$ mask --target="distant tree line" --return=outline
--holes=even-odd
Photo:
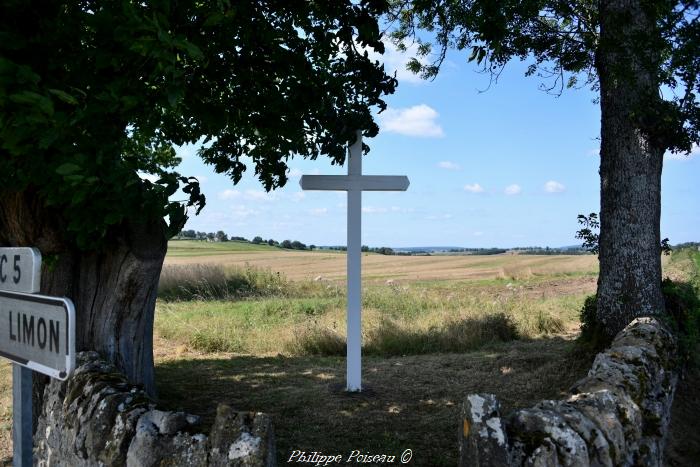
[[[220,242],[234,241],[251,243],[252,244],[265,244],[286,249],[305,250],[312,250],[316,249],[316,245],[308,245],[296,240],[284,240],[281,242],[271,239],[265,240],[259,236],[255,236],[252,240],[239,236],[228,236],[224,231],[210,232],[201,232],[193,230],[183,230],[174,238],[185,240],[215,241]]]
[[[468,253],[476,255],[489,255],[502,254],[507,252],[508,250],[501,248],[454,248],[447,251],[453,253],[457,253],[461,252],[464,253]]]
[[[511,249],[513,251],[517,251],[521,254],[526,255],[583,255],[592,254],[589,250],[579,247],[566,248],[534,247],[519,247]]]
[[[380,254],[385,255],[399,255],[404,253],[395,252],[392,248],[388,247],[370,247],[366,245],[361,245],[361,252],[368,252]],[[347,246],[324,246],[322,247],[318,247],[319,249],[335,251],[347,251]]]

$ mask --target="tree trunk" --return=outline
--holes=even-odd
[[[92,252],[81,252],[70,246],[61,213],[44,206],[39,197],[28,191],[23,193],[4,193],[0,200],[0,244],[7,246],[22,246],[37,247],[42,253],[41,293],[56,296],[66,296],[74,302],[76,313],[76,351],[96,350],[106,359],[116,364],[133,384],[142,384],[148,393],[154,395],[154,383],[152,341],[154,313],[158,282],[167,247],[164,225],[162,219],[147,225],[125,222],[107,242],[105,248]]]
[[[636,317],[660,314],[665,309],[661,291],[660,220],[661,178],[664,148],[655,142],[645,127],[645,113],[659,103],[659,87],[654,66],[659,66],[653,48],[640,47],[640,38],[653,36],[655,29],[654,19],[648,16],[638,1],[628,0],[600,1],[601,34],[596,64],[600,82],[601,124],[600,176],[601,180],[601,220],[599,244],[600,272],[598,283],[597,317],[604,330],[611,338]]]

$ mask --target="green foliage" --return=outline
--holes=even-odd
[[[581,329],[581,333],[577,342],[579,349],[585,352],[594,354],[600,352],[611,343],[611,339],[607,334],[597,319],[597,296],[594,294],[586,298],[580,312]]]
[[[68,240],[84,250],[99,247],[110,232],[118,232],[123,222],[144,222],[168,218],[167,236],[176,234],[183,226],[190,206],[199,211],[205,202],[196,179],[178,175],[174,146],[204,141],[199,155],[219,173],[227,174],[235,184],[250,164],[267,190],[286,184],[287,160],[296,155],[312,159],[326,153],[334,163],[344,163],[346,143],[353,142],[358,129],[371,138],[379,132],[370,111],[386,107],[380,96],[394,92],[397,80],[386,75],[382,65],[369,59],[363,47],[384,51],[376,18],[386,7],[384,1],[282,2],[176,1],[47,2],[8,0],[0,8],[0,182],[3,192],[34,192],[41,202],[63,216],[61,228]],[[187,200],[170,201],[179,188]],[[140,179],[139,174],[154,174],[156,182]]]
[[[697,353],[697,347],[700,343],[700,290],[697,285],[690,282],[680,282],[665,278],[662,284],[662,288],[667,313],[673,320],[679,339],[679,351],[681,358],[684,362],[696,365],[700,364],[700,357]]]
[[[700,104],[697,94],[700,87],[700,23],[697,19],[700,9],[698,0],[643,0],[626,4],[617,11],[612,2],[589,0],[562,1],[558,0],[473,0],[457,2],[445,0],[393,0],[390,18],[396,26],[392,36],[404,49],[406,43],[415,40],[418,44],[418,55],[426,58],[436,45],[437,51],[427,63],[414,58],[407,68],[427,78],[436,76],[449,48],[468,52],[467,60],[477,64],[496,81],[506,64],[512,59],[531,60],[526,75],[535,75],[543,79],[542,89],[561,93],[565,87],[589,86],[598,90],[602,52],[612,53],[616,58],[607,71],[619,82],[633,84],[638,78],[637,65],[647,68],[653,76],[653,81],[671,91],[642,97],[633,117],[640,128],[663,149],[689,153],[693,143],[700,144]],[[605,18],[610,27],[605,37],[601,36],[601,24]],[[639,26],[635,12],[644,15],[644,22]],[[432,41],[421,31],[427,31]]]
[[[599,254],[599,236],[598,229],[600,228],[600,224],[597,213],[591,213],[587,216],[580,214],[577,217],[578,222],[581,226],[581,229],[576,232],[575,238],[578,239],[583,240],[582,248],[594,254]],[[663,238],[660,243],[660,251],[665,255],[670,255],[673,250],[671,246],[668,238]]]
[[[664,298],[666,313],[677,334],[679,341],[679,352],[683,362],[696,364],[700,363],[700,357],[696,353],[697,347],[700,342],[700,290],[697,285],[691,282],[675,281],[667,278],[662,281],[662,291]],[[585,301],[580,313],[581,325],[581,333],[578,344],[582,349],[593,352],[599,352],[610,344],[610,338],[606,334],[597,320],[597,310],[596,295],[590,295]]]
[[[587,216],[579,214],[577,219],[582,228],[576,233],[575,238],[583,240],[582,248],[589,251],[594,254],[598,254],[599,250],[599,235],[596,230],[600,227],[597,213],[591,213]]]

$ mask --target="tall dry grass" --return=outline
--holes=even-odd
[[[289,291],[290,283],[280,274],[247,265],[243,267],[233,266],[227,268],[217,265],[196,264],[194,265],[165,265],[161,273],[158,289],[158,297],[163,300],[228,300],[254,297],[283,296]]]
[[[219,267],[171,267],[162,275],[160,296],[168,299],[159,301],[155,329],[163,337],[204,352],[232,352],[252,354],[323,355],[341,355],[345,353],[345,289],[323,282],[294,282],[274,273],[251,268],[225,270]],[[559,333],[576,320],[584,297],[528,298],[506,288],[506,292],[496,295],[464,286],[445,289],[440,283],[411,286],[391,283],[363,287],[363,345],[365,353],[379,355],[397,355],[439,352],[459,352],[473,350],[489,343]]]

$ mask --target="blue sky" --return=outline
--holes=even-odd
[[[466,247],[557,246],[576,244],[577,214],[599,211],[598,140],[601,117],[594,93],[586,89],[567,90],[558,98],[539,90],[539,79],[524,76],[526,65],[515,61],[508,65],[498,81],[486,91],[490,78],[476,71],[476,65],[466,62],[466,54],[451,53],[435,81],[426,82],[404,70],[407,56],[390,47],[384,60],[388,69],[397,70],[400,85],[395,94],[387,98],[389,109],[378,117],[380,135],[367,141],[372,150],[363,160],[363,173],[383,175],[407,175],[412,183],[407,192],[379,192],[363,194],[363,243],[372,246],[462,246]],[[208,204],[199,216],[192,216],[185,228],[206,231],[224,230],[228,235],[296,240],[315,245],[345,245],[346,193],[337,192],[302,192],[299,186],[300,174],[345,174],[345,168],[332,166],[328,159],[290,161],[290,180],[284,188],[266,194],[250,168],[236,187],[226,176],[218,175],[195,156],[196,147],[190,146],[177,150],[183,161],[178,170],[184,175],[198,176]],[[662,211],[661,234],[675,243],[700,240],[700,211],[696,203],[700,196],[700,151],[696,148],[691,156],[666,156],[662,184]]]

